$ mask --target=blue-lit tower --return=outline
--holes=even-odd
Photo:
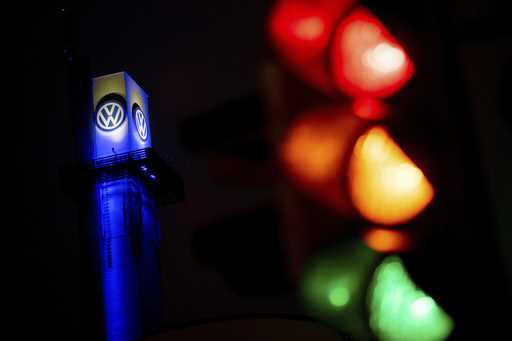
[[[79,209],[82,268],[82,298],[85,338],[90,338],[119,341],[138,339],[157,330],[161,326],[163,312],[161,290],[159,253],[160,241],[160,228],[157,216],[158,205],[177,201],[183,197],[183,184],[176,172],[159,157],[152,147],[148,95],[125,71],[90,79],[87,72],[77,66],[74,71],[72,101],[75,119],[75,129],[78,139],[78,154],[79,164],[66,174],[65,182],[73,191],[80,204]]]

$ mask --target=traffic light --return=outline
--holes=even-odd
[[[358,7],[351,12],[340,24],[336,29],[330,55],[330,62],[334,81],[338,89],[353,97],[387,97],[395,93],[410,79],[414,71],[414,66],[404,50],[383,25],[368,9]]]
[[[388,256],[377,267],[371,281],[368,297],[369,320],[370,326],[376,335],[383,341],[392,340],[443,340],[450,334],[453,328],[453,321],[443,310],[434,299],[419,289],[411,279],[400,258],[396,256]]]
[[[367,8],[355,6],[356,1],[352,0],[333,1],[329,0],[316,1],[294,0],[277,1],[269,19],[269,34],[273,47],[289,69],[298,74],[301,78],[330,95],[334,95],[337,90],[353,97],[388,97],[400,89],[414,73],[414,66],[404,50],[378,19]]]
[[[445,76],[454,69],[445,67],[444,45],[430,30],[438,26],[429,12],[418,11],[408,2],[389,2],[365,1],[365,8],[355,1],[277,0],[269,15],[267,25],[269,42],[276,57],[262,66],[262,102],[250,100],[210,113],[208,122],[200,130],[196,120],[189,130],[202,139],[209,156],[210,174],[223,185],[268,190],[273,214],[256,219],[246,214],[234,226],[237,237],[225,242],[234,232],[218,238],[230,246],[241,240],[242,247],[236,249],[237,259],[225,257],[237,264],[248,245],[265,245],[254,241],[253,232],[268,229],[282,238],[278,250],[283,251],[291,283],[301,283],[307,310],[342,329],[354,324],[345,318],[356,313],[338,315],[358,305],[360,330],[348,332],[356,339],[366,339],[366,335],[388,340],[399,339],[414,333],[423,339],[440,340],[449,335],[471,335],[478,317],[468,317],[464,308],[466,298],[483,286],[487,292],[496,284],[474,274],[474,264],[489,274],[487,258],[481,256],[480,229],[488,224],[481,191],[476,191],[478,179],[473,152],[462,149],[465,117],[454,115],[452,104],[461,104],[446,94],[461,91],[452,83],[445,83]],[[376,290],[377,269],[388,261],[400,270],[388,278],[401,280]],[[332,271],[309,286],[311,274],[321,273],[321,256],[331,246],[336,251],[324,257]],[[355,268],[361,279],[358,289],[345,285],[342,279]],[[360,265],[357,252],[368,253],[374,261]],[[270,252],[251,252],[259,265]],[[251,270],[250,280],[238,281],[241,288],[261,274]],[[400,323],[389,323],[380,316],[393,315]],[[357,251],[344,241],[352,238],[361,250]],[[231,274],[240,277],[240,268],[231,267]],[[463,284],[452,279],[474,276]],[[388,297],[405,295],[402,303]],[[386,309],[378,310],[376,302],[385,302]],[[487,242],[485,252],[490,253],[492,243]],[[220,139],[219,147],[211,143]],[[359,303],[353,306],[356,295]]]
[[[383,101],[403,88],[414,73],[414,65],[405,50],[374,14],[367,8],[360,6],[354,1],[321,1],[283,0],[276,3],[269,17],[269,34],[272,45],[283,67],[311,86],[314,90],[327,95],[322,104],[298,109],[285,132],[279,152],[280,158],[285,170],[299,188],[331,209],[346,216],[357,214],[373,225],[389,227],[406,223],[425,209],[433,199],[435,190],[421,169],[413,162],[392,137],[384,124],[394,108]]]
[[[270,78],[273,84],[279,84],[278,95],[273,94],[269,107],[274,121],[279,123],[281,133],[275,140],[279,162],[296,196],[305,196],[306,200],[296,199],[295,213],[307,218],[306,210],[313,210],[315,205],[326,208],[330,214],[300,224],[295,216],[295,226],[288,226],[287,236],[302,247],[300,254],[297,244],[290,246],[292,263],[297,264],[303,302],[308,312],[359,339],[377,338],[383,340],[443,340],[453,331],[454,322],[435,300],[415,284],[399,257],[394,254],[410,250],[418,243],[416,219],[435,201],[436,188],[411,152],[410,145],[401,146],[391,130],[399,102],[392,98],[404,89],[415,72],[415,66],[407,51],[372,11],[354,1],[321,1],[283,0],[277,1],[269,17],[269,37],[279,65]]]
[[[361,136],[358,139],[350,157],[348,174],[350,195],[353,203],[360,214],[373,223],[383,225],[396,225],[410,220],[427,206],[433,198],[434,192],[433,188],[422,172],[406,155],[391,138],[385,128],[381,126],[376,126],[371,128]]]
[[[319,319],[327,322],[358,340],[369,340],[374,336],[383,341],[404,340],[444,340],[453,330],[454,324],[452,319],[431,296],[421,290],[411,278],[401,258],[396,255],[384,256],[366,246],[359,240],[347,240],[340,244],[326,248],[312,256],[305,266],[300,282],[300,294],[306,311]]]
[[[268,29],[270,42],[281,59],[286,62],[286,67],[298,75],[304,80],[330,94],[334,93],[335,89],[331,81],[331,77],[326,64],[326,57],[331,41],[331,37],[341,15],[347,12],[355,1],[351,0],[332,1],[328,0],[313,1],[301,0],[276,1],[268,21]]]

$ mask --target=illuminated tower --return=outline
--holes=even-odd
[[[159,256],[160,229],[157,214],[158,204],[180,200],[183,196],[183,185],[180,177],[152,150],[148,96],[127,73],[122,72],[94,78],[91,83],[85,80],[87,73],[77,67],[80,74],[74,74],[73,99],[79,148],[80,165],[68,174],[67,183],[73,190],[80,204],[83,281],[82,299],[84,315],[84,329],[90,338],[120,341],[138,339],[159,328],[163,316],[160,281]]]

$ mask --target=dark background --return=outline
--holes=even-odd
[[[59,182],[59,168],[73,161],[71,121],[68,99],[68,74],[63,50],[72,40],[76,55],[91,57],[93,76],[126,70],[150,94],[153,146],[184,176],[186,201],[160,209],[162,236],[162,270],[169,321],[179,323],[205,318],[244,313],[301,313],[293,293],[280,278],[275,288],[245,292],[228,281],[216,267],[201,262],[192,242],[195,231],[200,227],[218,223],[237,214],[264,206],[272,195],[272,189],[264,186],[249,189],[221,187],[210,179],[205,154],[190,152],[181,141],[179,128],[183,122],[228,100],[255,94],[258,88],[259,66],[269,55],[265,45],[264,24],[270,1],[115,1],[96,3],[66,3],[35,7],[28,17],[28,35],[24,37],[24,93],[23,140],[17,147],[17,166],[23,173],[23,252],[27,261],[22,271],[26,277],[23,298],[29,308],[30,325],[41,333],[63,337],[80,331],[80,279],[78,266],[79,248],[75,204],[62,192]],[[510,110],[507,102],[511,69],[510,39],[500,1],[442,1],[432,7],[449,22],[456,44],[453,48],[453,57],[461,74],[465,102],[461,104],[467,109],[470,142],[475,162],[468,167],[478,167],[480,177],[475,185],[482,187],[495,222],[487,226],[497,238],[497,252],[510,281],[512,219],[510,208],[512,143]],[[274,235],[268,231],[270,240],[261,238],[261,248],[251,248],[251,252],[280,249]],[[73,12],[71,24],[62,19],[60,8]],[[418,14],[410,3],[404,9],[403,16]],[[255,273],[273,277],[276,273],[254,268]],[[253,260],[248,261],[245,273],[258,264]],[[390,6],[399,9],[402,2],[390,0]],[[243,223],[234,222],[235,227],[244,228]],[[262,279],[260,285],[265,286],[269,282]]]

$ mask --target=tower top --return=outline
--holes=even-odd
[[[92,78],[92,107],[90,121],[89,119],[92,145],[90,159],[94,160],[107,157],[114,157],[152,147],[151,141],[150,120],[148,101],[148,95],[125,71]]]

